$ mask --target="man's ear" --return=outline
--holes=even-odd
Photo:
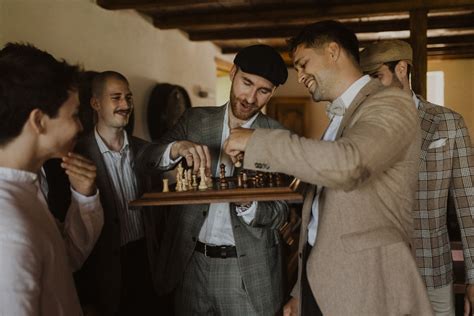
[[[38,134],[42,134],[45,133],[46,129],[46,122],[49,118],[49,116],[47,115],[39,109],[34,109],[30,114],[28,118],[27,122],[30,126],[33,131]]]
[[[331,42],[327,45],[327,49],[329,53],[330,57],[332,61],[336,61],[339,58],[341,50],[339,44],[338,44],[335,42]]]
[[[402,60],[400,61],[399,61],[395,67],[395,73],[397,77],[401,82],[403,78],[408,78],[408,65],[406,61]]]
[[[90,104],[92,108],[96,111],[98,111],[100,107],[99,102],[97,97],[93,96],[92,96],[90,100]]]
[[[236,65],[234,63],[229,73],[229,77],[232,82],[234,78],[236,73],[237,73],[237,69],[238,69]]]

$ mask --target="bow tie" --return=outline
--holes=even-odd
[[[331,118],[335,116],[343,116],[345,112],[345,106],[343,102],[339,98],[335,100],[326,107],[326,111],[329,117]]]

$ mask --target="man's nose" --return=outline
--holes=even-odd
[[[255,102],[256,100],[256,95],[257,91],[256,89],[252,89],[246,96],[246,99],[247,103],[251,104]]]

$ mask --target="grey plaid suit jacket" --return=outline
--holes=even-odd
[[[255,218],[249,225],[236,215],[235,206],[231,204],[230,213],[241,276],[251,302],[257,313],[261,315],[273,315],[281,308],[283,301],[281,241],[277,229],[286,221],[288,214],[287,204],[278,200],[273,202],[259,202]],[[170,207],[167,213],[168,218],[160,249],[160,254],[154,273],[163,275],[159,282],[160,290],[163,294],[173,291],[178,285],[193,253],[200,230],[208,213],[209,205],[186,205]],[[140,156],[149,168],[158,168],[159,161],[167,145],[175,140],[187,140],[198,143],[205,144],[209,147],[212,159],[212,170],[215,172],[220,151],[223,119],[226,105],[218,107],[199,107],[188,109],[180,119],[174,128],[161,139],[158,144],[150,146]],[[251,127],[255,128],[281,128],[280,124],[260,113]]]
[[[417,195],[414,210],[414,243],[417,265],[428,288],[438,288],[446,285],[453,281],[451,251],[447,228],[447,208],[448,192],[453,196],[463,244],[466,273],[466,282],[474,284],[474,267],[473,263],[474,249],[474,190],[473,186],[474,176],[474,161],[469,134],[461,115],[447,108],[429,103],[418,96],[420,100],[418,112],[421,121],[422,143]]]

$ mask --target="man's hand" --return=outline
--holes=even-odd
[[[474,304],[474,285],[470,284],[468,286],[467,284],[464,300],[464,316],[467,316],[472,315],[472,307]]]
[[[90,196],[96,194],[96,185],[95,181],[96,177],[96,168],[93,162],[78,154],[72,153],[68,153],[68,155],[63,157],[62,160],[61,167],[65,169],[65,171],[69,178],[70,183],[74,190],[81,194],[85,196]]]
[[[297,299],[293,297],[290,298],[290,299],[285,305],[283,309],[283,316],[296,316],[298,313],[298,305],[299,303]]]
[[[171,150],[170,157],[174,160],[181,156],[185,158],[188,166],[192,166],[195,174],[199,171],[199,167],[204,166],[206,169],[206,175],[210,175],[211,165],[211,157],[209,149],[206,145],[197,144],[189,141],[177,141],[172,145]]]
[[[224,149],[225,153],[229,155],[234,163],[238,160],[238,155],[244,152],[248,142],[254,131],[253,129],[239,128],[235,128],[230,131],[230,134],[224,144]]]

